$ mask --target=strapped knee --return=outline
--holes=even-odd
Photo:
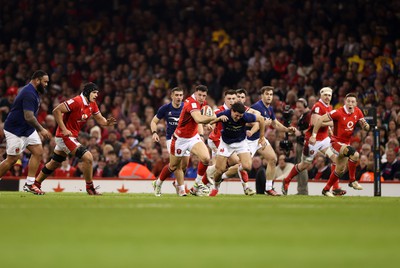
[[[54,170],[51,170],[49,169],[45,166],[44,166],[41,171],[46,175],[51,175],[52,174]]]
[[[66,157],[58,154],[54,153],[52,157],[52,160],[57,161],[55,162],[61,163],[66,160]]]
[[[82,146],[79,146],[81,147],[78,147],[75,153],[75,156],[79,158],[80,160],[82,157],[88,150],[86,147]]]
[[[351,146],[347,146],[347,151],[346,155],[345,153],[342,154],[346,157],[349,157],[355,154],[356,150]]]

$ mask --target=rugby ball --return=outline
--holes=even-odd
[[[214,114],[212,108],[208,105],[204,105],[201,109],[201,114],[207,116],[211,117]]]

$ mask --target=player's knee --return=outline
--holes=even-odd
[[[354,155],[350,156],[350,159],[355,162],[357,162],[359,160],[360,156],[358,152],[355,152]]]
[[[242,163],[242,166],[243,170],[247,171],[248,173],[250,171],[252,167],[251,162],[249,163]]]
[[[57,154],[58,153],[53,153],[53,155],[51,159],[55,162],[60,163],[60,164],[67,159],[65,158],[67,157]]]
[[[343,154],[345,157],[349,157],[354,155],[356,152],[356,150],[351,146],[346,146],[343,150]]]
[[[267,160],[268,165],[276,166],[277,162],[277,158],[275,157]]]
[[[85,154],[81,157],[82,161],[83,161],[87,164],[92,165],[93,163],[93,157],[91,153],[83,153]],[[87,150],[86,152],[88,152]]]

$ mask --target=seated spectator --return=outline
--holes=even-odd
[[[382,177],[386,180],[395,180],[393,179],[399,180],[398,175],[400,174],[396,174],[400,171],[400,162],[394,150],[389,148],[386,152],[387,162],[383,164],[381,169],[382,171]]]
[[[126,148],[122,148],[120,152],[121,155],[118,162],[119,162],[116,169],[117,175],[121,169],[127,164],[131,162],[133,162],[131,151],[130,149]]]
[[[18,177],[23,176],[22,162],[19,158],[16,163],[12,166],[10,170],[6,172],[7,173],[3,176],[13,176]]]
[[[104,167],[103,172],[103,177],[117,177],[118,175],[118,169],[117,171],[118,163],[118,159],[117,155],[115,151],[111,150],[112,151],[109,151],[107,155],[106,160],[107,165]]]
[[[309,172],[309,178],[313,180],[328,180],[331,172],[331,167],[327,164],[327,160],[324,156],[318,155],[317,156],[314,161],[314,166]]]
[[[93,176],[94,178],[99,177],[103,177],[104,168],[105,168],[107,164],[104,156],[100,156],[97,165],[94,166],[93,171]]]
[[[362,181],[360,180],[362,175],[367,172],[372,171],[371,167],[369,164],[368,155],[361,154],[360,156],[360,160],[359,164],[356,169],[356,180],[358,181]],[[365,144],[363,144],[363,148],[364,147]]]
[[[163,148],[162,151],[161,158],[153,164],[152,172],[156,178],[157,177],[158,177],[162,170],[164,166],[168,164],[169,162],[169,153],[167,148]]]
[[[287,177],[294,165],[293,163],[286,162],[286,156],[284,155],[280,155],[278,159],[278,163],[276,168],[275,177],[276,180],[281,180]]]
[[[262,159],[258,156],[254,156],[253,159],[252,164],[252,168],[248,174],[249,178],[255,178],[256,180],[256,190],[257,194],[261,194],[264,195],[266,180],[266,172]]]
[[[70,158],[68,157],[67,156],[66,160],[61,163],[61,167],[55,169],[53,177],[74,177],[75,173],[77,169],[70,164]]]

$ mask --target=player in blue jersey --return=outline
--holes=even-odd
[[[166,132],[167,146],[168,152],[170,152],[171,140],[173,134],[178,124],[179,119],[182,109],[184,105],[183,100],[183,89],[176,87],[171,90],[171,102],[160,107],[155,115],[152,120],[150,125],[152,133],[152,138],[155,143],[161,141],[157,132],[157,125],[160,120],[164,119],[166,126]],[[182,166],[182,170],[185,171],[190,159],[190,150],[184,153],[181,164]],[[164,172],[160,172],[164,175],[159,177],[161,181],[163,181],[172,175],[172,172],[168,171],[168,164],[163,169]]]
[[[35,175],[39,166],[43,154],[43,150],[41,138],[39,134],[44,138],[48,139],[52,135],[44,128],[43,128],[37,120],[37,116],[40,104],[40,98],[39,93],[43,94],[49,82],[49,75],[40,69],[33,74],[29,83],[21,89],[13,103],[9,114],[4,125],[4,131],[6,139],[7,149],[7,157],[0,165],[0,178],[15,164],[24,150],[27,149],[32,153],[28,165],[27,183],[23,186],[24,191],[30,192],[41,195],[42,191],[34,184],[35,180]]]
[[[246,107],[241,102],[237,102],[232,105],[230,109],[221,112],[217,114],[217,118],[210,123],[222,122],[222,127],[220,144],[219,144],[216,157],[216,170],[214,176],[215,182],[213,192],[209,195],[215,196],[221,182],[221,176],[227,169],[227,163],[228,159],[232,154],[236,153],[240,160],[239,171],[243,170],[250,171],[252,164],[250,149],[246,140],[246,137],[251,137],[254,133],[250,130],[246,130],[246,124],[256,122],[258,122],[260,126],[260,130],[261,136],[257,142],[261,149],[266,145],[266,141],[264,137],[265,127],[265,122],[264,117],[246,112]]]
[[[252,157],[257,152],[262,155],[267,162],[266,177],[266,183],[265,194],[272,196],[280,196],[273,188],[273,179],[274,179],[277,157],[270,143],[267,140],[267,144],[265,147],[261,147],[258,141],[260,137],[260,131],[251,136],[247,138],[251,153]],[[250,107],[253,109],[259,111],[264,118],[273,120],[271,124],[276,130],[281,131],[287,132],[292,135],[295,131],[295,127],[286,127],[277,120],[272,106],[271,105],[273,98],[273,92],[274,88],[271,86],[265,86],[260,89],[261,99]]]

